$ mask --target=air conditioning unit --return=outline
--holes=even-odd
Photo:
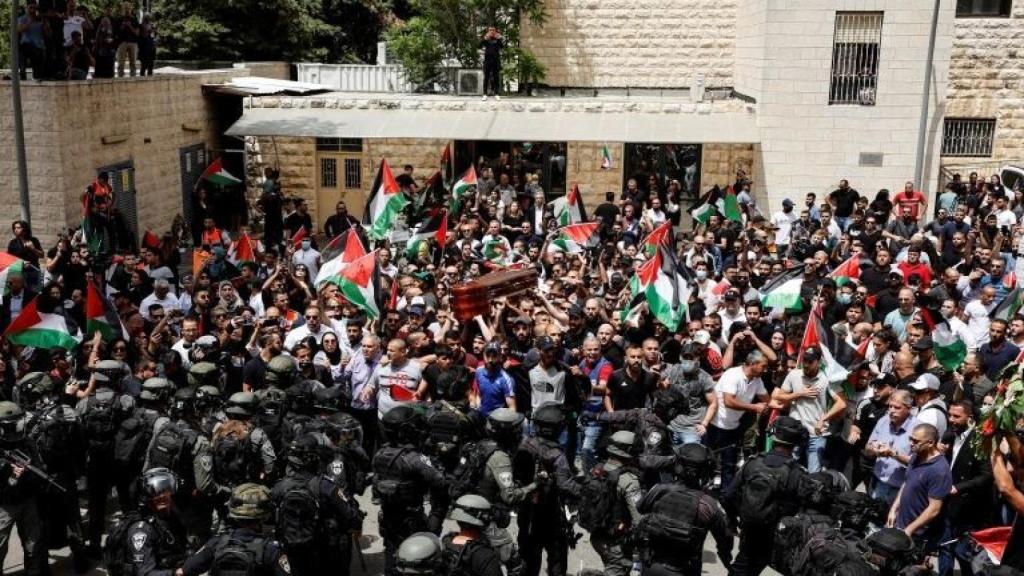
[[[461,69],[457,71],[456,91],[458,95],[473,96],[478,96],[483,94],[483,71],[472,69]]]

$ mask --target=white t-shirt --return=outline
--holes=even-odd
[[[72,33],[76,31],[82,34],[84,39],[84,34],[83,29],[85,18],[77,15],[72,15],[64,19],[63,29],[64,45],[66,48],[72,44]]]
[[[316,278],[318,274],[321,254],[316,250],[311,248],[307,250],[299,249],[294,252],[292,256],[292,260],[293,264],[297,265],[301,264],[305,266],[307,270],[309,278]]]
[[[777,228],[775,232],[775,244],[790,245],[791,233],[793,223],[797,221],[798,217],[794,211],[787,213],[783,211],[779,211],[772,215],[771,224]]]
[[[976,299],[968,303],[964,309],[964,314],[967,318],[967,328],[973,336],[974,342],[978,348],[983,344],[988,342],[989,338],[989,329],[990,321],[989,314],[991,307],[987,307],[982,304],[980,300]]]
[[[724,403],[724,394],[733,394],[740,402],[751,403],[755,397],[767,394],[761,378],[748,379],[745,374],[741,365],[724,371],[715,388],[718,401],[718,408],[713,423],[715,427],[724,430],[733,430],[739,426],[743,411],[727,408]]]
[[[947,426],[947,417],[943,411],[946,410],[946,405],[941,399],[936,398],[927,402],[918,410],[915,418],[914,425],[921,424],[930,424],[936,427],[940,439],[944,436]],[[928,408],[934,405],[940,408]]]
[[[997,226],[1001,227],[1005,226],[1011,228],[1017,225],[1017,216],[1009,209],[996,213],[997,222]]]
[[[178,298],[173,293],[168,292],[163,299],[159,299],[155,291],[148,296],[144,298],[140,304],[139,309],[142,316],[147,320],[151,320],[149,309],[152,304],[159,304],[162,306],[166,313],[171,311],[180,309]]]

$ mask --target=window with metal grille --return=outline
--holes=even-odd
[[[991,157],[996,120],[992,119],[964,119],[946,118],[944,125],[942,155],[947,156]]]
[[[125,162],[100,168],[96,173],[108,175],[114,198],[114,203],[129,229],[138,236],[138,215],[136,197],[134,166],[132,161]]]
[[[836,17],[829,100],[829,104],[847,104],[874,105],[876,97],[880,46],[883,17],[883,12],[837,12]]]
[[[316,142],[317,150],[322,151],[347,152],[362,152],[362,140],[357,138],[317,138]]]
[[[1011,14],[1012,0],[957,0],[956,7],[956,17],[1009,17]]]
[[[333,188],[337,187],[337,158],[320,158],[320,186],[323,188]]]
[[[362,186],[361,163],[360,159],[348,158],[344,160],[344,187],[347,189],[360,189]]]

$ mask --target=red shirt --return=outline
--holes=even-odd
[[[918,217],[920,207],[924,206],[926,202],[926,198],[922,192],[915,190],[909,194],[905,191],[898,192],[894,200],[895,212],[897,216],[901,215],[903,207],[909,207],[912,217],[916,220]]]
[[[932,273],[930,267],[921,262],[914,264],[910,264],[907,260],[899,263],[897,267],[904,275],[904,283],[906,286],[911,275],[916,274],[921,278],[921,285],[926,286],[930,284],[932,277]]]

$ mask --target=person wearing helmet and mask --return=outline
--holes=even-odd
[[[153,377],[143,382],[142,389],[131,414],[121,422],[114,440],[114,462],[117,468],[115,475],[119,501],[123,509],[128,510],[132,503],[130,497],[131,485],[142,472],[147,449],[157,420],[167,412],[168,405],[175,390],[173,384],[166,379]]]
[[[279,576],[290,576],[292,572],[289,559],[282,545],[276,540],[263,536],[263,527],[271,516],[270,489],[258,484],[246,483],[237,487],[232,491],[226,516],[227,531],[210,539],[193,555],[186,560],[180,572],[181,576],[198,576],[205,573],[215,574],[255,574]]]
[[[209,439],[199,432],[198,416],[195,407],[195,390],[186,387],[175,391],[168,417],[161,417],[156,421],[143,466],[144,471],[154,468],[167,468],[178,477],[180,488],[174,504],[187,528],[187,536],[190,546],[196,547],[209,538],[212,528],[212,513],[216,502],[226,499],[229,489],[215,481],[213,473],[213,456]]]
[[[0,563],[5,559],[12,528],[16,525],[23,549],[25,573],[30,575],[46,573],[48,563],[41,532],[41,525],[37,499],[44,487],[36,476],[24,468],[3,461],[0,465]],[[40,461],[34,440],[25,436],[25,413],[19,405],[3,400],[0,404],[0,449],[7,451],[21,450],[33,463]]]
[[[116,544],[107,543],[108,551],[113,545],[128,553],[123,560],[130,567],[130,573],[139,576],[174,576],[186,558],[186,543],[185,528],[175,512],[173,502],[178,486],[178,480],[172,471],[165,468],[154,468],[145,472],[138,481],[138,503],[136,513],[127,512],[121,522],[128,525],[127,531],[113,530],[110,539],[120,538]]]
[[[607,460],[595,466],[585,483],[580,503],[579,524],[590,532],[591,543],[603,562],[605,576],[628,576],[632,567],[633,550],[625,537],[639,523],[640,515],[637,506],[643,496],[636,468],[635,445],[636,436],[632,431],[620,430],[611,435],[607,449]],[[592,493],[587,488],[596,484],[614,492],[611,496],[613,503],[611,517],[598,518],[599,502],[588,501],[587,496]]]
[[[348,566],[351,559],[351,544],[350,531],[358,533],[362,526],[362,516],[355,502],[346,495],[343,488],[321,473],[321,455],[325,447],[314,434],[306,434],[293,441],[289,447],[286,476],[276,483],[271,492],[271,499],[276,510],[276,536],[287,549],[294,574],[300,576],[325,574],[340,566]]]
[[[76,571],[83,572],[87,567],[84,542],[82,537],[81,516],[76,487],[76,481],[85,468],[85,443],[81,430],[81,423],[73,408],[58,401],[55,383],[49,376],[41,372],[30,372],[19,379],[15,389],[19,402],[27,408],[25,423],[26,436],[34,439],[45,468],[67,492],[40,501],[40,514],[43,519],[44,539],[48,548],[57,545],[61,547],[67,542],[72,551]]]
[[[676,388],[662,388],[655,391],[651,396],[650,408],[637,408],[597,414],[597,421],[609,425],[614,429],[626,429],[634,432],[641,447],[641,458],[647,458],[671,455],[672,445],[672,436],[669,425],[685,406],[685,398]],[[646,486],[651,486],[658,480],[657,475],[646,469],[642,476],[642,483]]]
[[[502,564],[498,554],[489,542],[485,532],[486,527],[491,525],[492,507],[486,498],[473,494],[468,494],[461,497],[455,502],[450,518],[457,523],[459,531],[445,535],[442,539],[447,568],[452,573],[468,576],[503,576]]]
[[[246,482],[258,482],[273,475],[276,462],[276,453],[268,435],[262,429],[253,423],[252,419],[258,408],[257,400],[252,392],[238,392],[230,395],[225,412],[227,420],[215,429],[212,437],[214,469],[214,475],[219,483],[233,488]]]
[[[373,456],[372,467],[374,472],[373,493],[380,503],[378,518],[385,551],[385,574],[389,576],[396,574],[396,552],[401,542],[413,533],[425,530],[438,533],[448,505],[448,486],[444,476],[418,448],[423,426],[422,417],[413,407],[400,403],[383,414],[381,424],[385,445]],[[430,496],[430,518],[425,514],[423,504],[427,491]]]
[[[274,357],[266,363],[264,382],[265,386],[270,386],[285,390],[292,386],[295,382],[298,372],[298,367],[296,361],[292,357],[284,355],[279,355]]]
[[[204,436],[211,437],[215,428],[226,420],[226,416],[223,411],[223,399],[219,387],[208,385],[202,385],[197,388],[195,392],[195,403],[196,409],[199,419],[200,430]]]
[[[709,374],[700,368],[699,360],[700,350],[698,345],[691,341],[682,346],[679,363],[671,366],[665,371],[662,377],[669,387],[682,393],[685,405],[669,424],[673,445],[701,443],[709,425],[714,419],[718,406],[715,383]]]
[[[672,465],[672,482],[659,483],[644,495],[637,507],[642,516],[638,529],[642,573],[646,576],[697,576],[701,574],[702,557],[701,552],[709,530],[716,541],[718,557],[727,569],[731,563],[734,536],[729,529],[727,516],[718,501],[704,492],[712,480],[715,472],[714,456],[707,447],[696,443],[689,443],[675,447]],[[686,533],[688,538],[679,538]]]

